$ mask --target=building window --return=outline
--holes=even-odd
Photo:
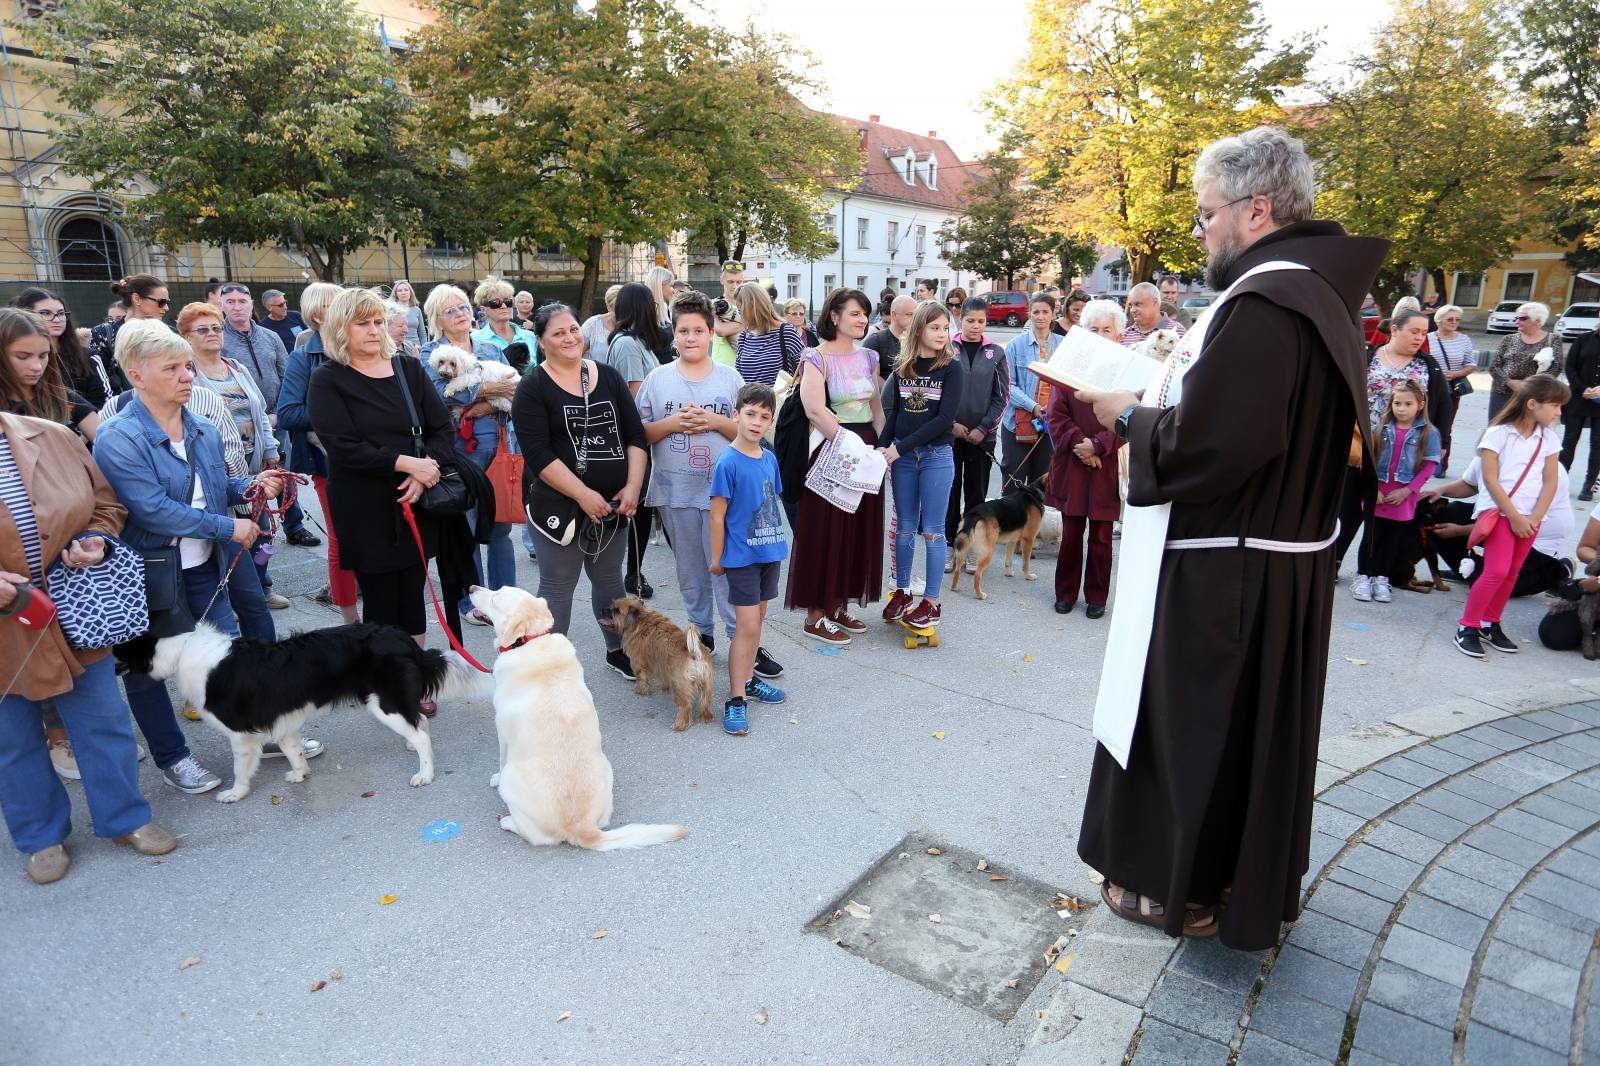
[[[1531,300],[1535,278],[1535,272],[1506,272],[1502,300],[1526,302]]]
[[[831,293],[836,287],[836,275],[832,274],[825,274],[823,277],[823,290],[824,294]]]
[[[897,250],[899,242],[899,223],[895,221],[889,221],[887,224],[887,248],[892,257]]]
[[[917,225],[915,233],[915,254],[920,257],[926,255],[926,245],[927,227],[924,225]]]
[[[97,216],[80,216],[69,220],[61,226],[56,238],[56,252],[63,281],[105,281],[124,277],[123,257],[119,237],[115,229]]]
[[[789,274],[787,277],[786,290],[786,298],[791,299],[798,298],[801,279],[801,275],[797,274]]]
[[[1600,301],[1600,282],[1587,280],[1581,277],[1574,277],[1572,295],[1569,304],[1583,302],[1595,302]]]
[[[1458,273],[1455,276],[1452,297],[1450,301],[1464,308],[1476,308],[1482,306],[1484,275],[1465,275]]]
[[[864,275],[856,277],[856,287],[864,291],[866,290],[868,282],[868,277]]]
[[[857,219],[857,249],[867,249],[869,246],[869,220],[863,217]]]
[[[825,217],[824,224],[824,228],[828,229],[830,233],[834,231],[838,220],[836,215],[832,213],[828,213]]]
[[[930,189],[937,190],[937,160],[930,157],[928,164],[928,184]]]
[[[903,160],[903,176],[905,183],[909,186],[915,186],[915,179],[916,159],[914,151],[908,147]]]

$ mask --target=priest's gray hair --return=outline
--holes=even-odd
[[[1126,315],[1122,308],[1116,301],[1108,299],[1094,299],[1085,304],[1080,314],[1079,324],[1086,329],[1092,329],[1103,321],[1109,321],[1120,336],[1126,326]]]
[[[1194,167],[1193,182],[1197,189],[1202,183],[1215,180],[1217,197],[1222,204],[1262,195],[1271,201],[1273,221],[1284,225],[1310,218],[1313,210],[1315,181],[1313,166],[1302,142],[1279,127],[1260,126],[1239,135],[1218,140],[1203,150]]]

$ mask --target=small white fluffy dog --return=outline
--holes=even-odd
[[[1040,544],[1046,544],[1055,545],[1058,550],[1063,534],[1063,521],[1061,512],[1057,509],[1046,505],[1035,540],[1035,554]]]
[[[487,382],[507,380],[516,381],[520,375],[509,365],[480,359],[463,349],[452,345],[440,345],[430,354],[429,363],[447,383],[443,393],[447,397],[454,397]],[[508,397],[485,398],[499,411],[509,414],[512,400]]]
[[[613,810],[613,772],[602,748],[598,719],[575,649],[566,636],[552,632],[553,618],[544,600],[513,586],[493,590],[472,586],[470,600],[493,620],[499,654],[494,665],[494,704],[500,755],[498,772],[490,780],[511,812],[500,819],[500,826],[535,846],[565,842],[594,851],[641,847],[681,840],[688,831],[679,825],[636,824],[605,830]]]
[[[1175,329],[1160,329],[1152,333],[1140,344],[1138,351],[1142,354],[1163,363],[1176,347],[1180,339]]]

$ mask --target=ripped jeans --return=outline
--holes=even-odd
[[[895,536],[895,576],[897,589],[908,590],[917,534],[921,532],[926,546],[926,588],[935,599],[944,577],[943,569],[948,548],[943,530],[954,472],[954,462],[951,445],[924,445],[897,459],[890,471],[897,528]]]

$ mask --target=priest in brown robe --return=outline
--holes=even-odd
[[[1334,591],[1333,542],[1353,426],[1365,415],[1365,356],[1358,315],[1389,242],[1347,235],[1337,223],[1313,220],[1314,170],[1300,143],[1280,129],[1263,127],[1211,144],[1195,163],[1196,237],[1207,247],[1207,283],[1221,294],[1143,393],[1079,391],[1101,422],[1130,444],[1130,479],[1113,625],[1096,713],[1097,745],[1078,847],[1082,859],[1105,876],[1104,899],[1119,915],[1178,935],[1219,936],[1230,947],[1255,951],[1275,944],[1283,921],[1298,917],[1301,880],[1308,867],[1314,781]]]

